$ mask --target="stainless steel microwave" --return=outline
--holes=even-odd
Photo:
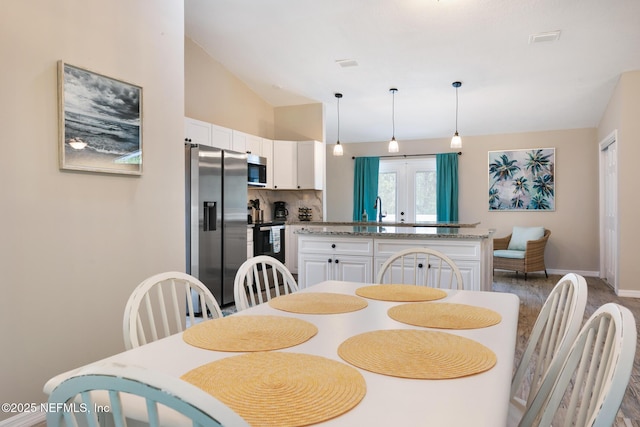
[[[256,155],[248,154],[247,158],[248,166],[248,185],[256,187],[265,187],[267,183],[267,159]]]

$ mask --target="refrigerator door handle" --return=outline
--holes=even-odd
[[[217,213],[217,202],[204,202],[204,231],[216,231]]]

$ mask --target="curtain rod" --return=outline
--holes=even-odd
[[[398,158],[417,157],[430,156],[434,156],[439,153],[431,153],[429,154],[414,154],[394,155],[379,156],[377,157],[384,158]],[[462,155],[462,152],[457,152],[458,155]],[[352,160],[353,159],[357,158],[354,156],[352,156]]]

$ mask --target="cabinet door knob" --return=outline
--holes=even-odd
[[[418,266],[418,268],[423,268],[423,264],[421,263],[419,263]]]
[[[336,264],[340,262],[339,261],[337,258],[335,261]]]
[[[336,245],[334,244],[331,245],[332,248],[336,248]]]
[[[333,261],[330,259],[328,259],[327,262],[330,263]]]

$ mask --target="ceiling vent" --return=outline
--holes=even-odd
[[[539,33],[537,34],[533,34],[529,36],[529,44],[558,41],[561,31],[559,30],[555,30],[557,31]]]
[[[358,66],[358,64],[356,60],[352,59],[342,59],[340,60],[336,60],[335,62],[339,65],[344,68],[350,67],[354,67]]]

